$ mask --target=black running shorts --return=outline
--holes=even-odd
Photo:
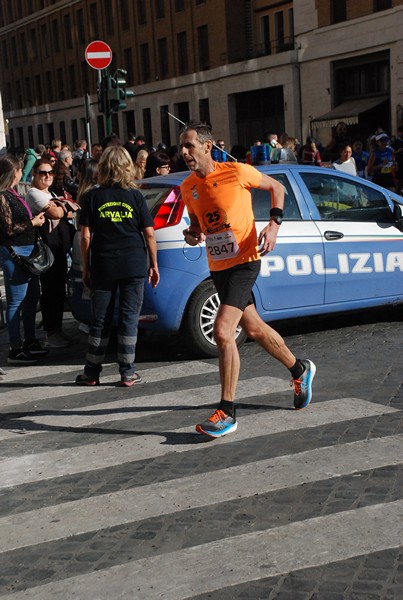
[[[243,311],[248,305],[253,304],[252,289],[260,270],[261,261],[258,260],[238,265],[221,271],[211,271],[211,277],[217,291],[221,303],[238,308]]]

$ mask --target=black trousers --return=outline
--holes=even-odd
[[[63,320],[63,315],[66,296],[67,255],[63,249],[58,249],[51,247],[55,259],[54,264],[47,272],[40,276],[41,288],[41,296],[40,303],[44,330],[48,332],[61,329]]]

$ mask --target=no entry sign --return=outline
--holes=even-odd
[[[112,60],[112,53],[111,49],[108,44],[102,41],[97,40],[90,43],[87,47],[85,53],[85,58],[87,62],[92,68],[100,70],[107,68],[110,64]]]

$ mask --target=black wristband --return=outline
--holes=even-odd
[[[283,218],[283,210],[279,208],[275,207],[274,207],[270,209],[270,217],[273,217],[278,216],[282,218]]]

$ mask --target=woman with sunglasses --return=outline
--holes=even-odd
[[[15,188],[22,178],[22,162],[13,156],[8,155],[0,159],[0,262],[3,270],[7,304],[6,309],[6,314],[10,348],[8,356],[8,364],[14,365],[31,364],[36,363],[38,358],[48,355],[49,351],[43,348],[35,337],[35,329],[36,311],[40,290],[38,277],[30,275],[17,263],[12,260],[10,251],[14,251],[18,255],[29,256],[33,250],[36,239],[35,228],[43,225],[45,217],[42,212],[33,216],[29,207],[23,198],[16,193]],[[24,344],[22,341],[20,327],[22,319],[24,334]]]
[[[27,201],[34,215],[41,212],[45,213],[45,223],[41,229],[41,235],[53,252],[55,259],[54,263],[48,271],[40,276],[41,286],[41,298],[40,302],[44,329],[46,333],[45,346],[52,348],[62,348],[68,346],[70,340],[62,330],[63,315],[66,296],[67,255],[71,248],[71,240],[70,225],[67,219],[67,212],[62,199],[58,199],[49,189],[53,182],[54,173],[51,162],[43,158],[37,161],[33,168],[33,177],[31,187],[27,195]]]

